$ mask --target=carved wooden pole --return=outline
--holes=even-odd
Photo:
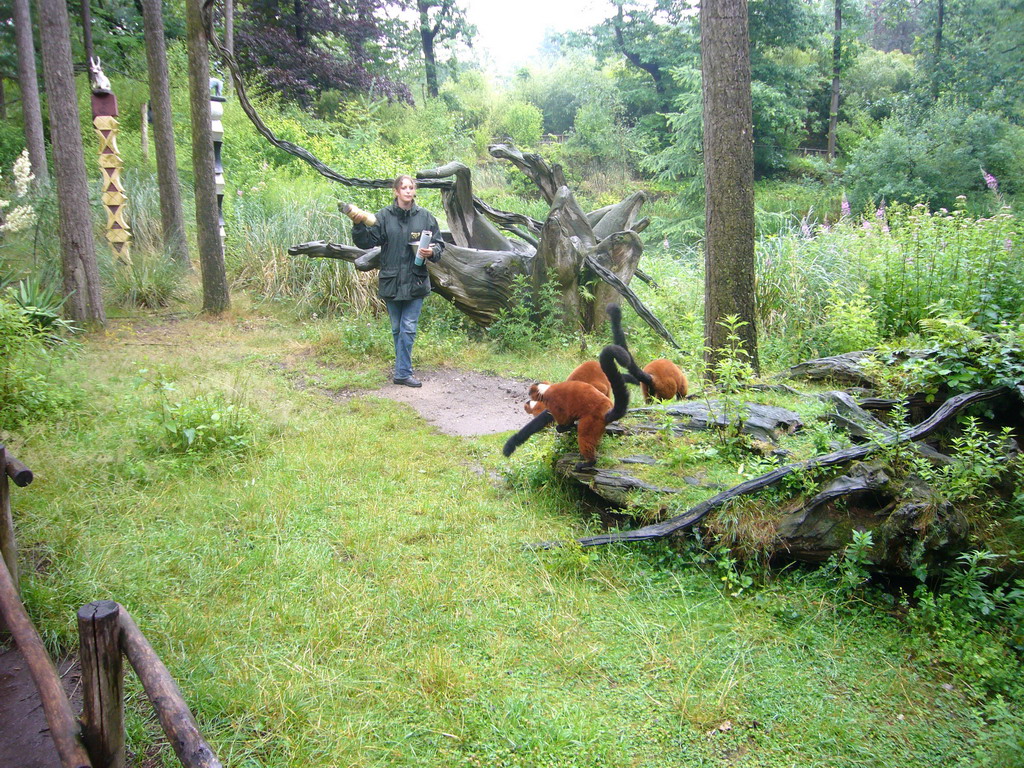
[[[116,140],[119,124],[117,120],[118,112],[117,100],[111,89],[110,82],[102,71],[99,58],[91,58],[90,63],[90,76],[92,83],[92,104],[93,124],[100,139],[99,152],[99,164],[102,176],[102,200],[107,213],[107,224],[106,237],[117,261],[126,266],[131,266],[130,249],[131,234],[125,216],[128,201],[120,180],[122,161],[117,147]]]
[[[80,646],[79,656],[82,674],[83,698],[83,740],[94,768],[123,768],[126,763],[124,716],[124,684],[123,665],[120,644],[120,606],[114,601],[104,600],[90,603],[80,608],[77,615]]]
[[[223,82],[219,79],[210,77],[211,104],[211,130],[213,138],[215,183],[218,211],[219,229],[222,251],[225,237],[225,224],[223,216],[223,203],[225,188],[225,184],[222,161],[222,148],[224,131],[221,119],[223,115],[223,104],[226,100],[223,94]]]

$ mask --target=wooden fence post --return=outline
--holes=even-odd
[[[124,768],[126,761],[124,719],[123,666],[120,642],[120,607],[115,601],[103,600],[90,603],[80,608],[77,614],[80,646],[80,660],[83,689],[83,740],[94,768]]]

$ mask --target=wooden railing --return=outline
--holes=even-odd
[[[81,725],[76,720],[52,660],[20,600],[16,551],[8,478],[23,488],[32,481],[32,473],[25,465],[8,455],[4,446],[0,447],[0,628],[6,627],[21,651],[40,694],[43,709],[62,768],[123,768],[126,762],[122,657],[127,657],[137,675],[180,762],[187,768],[221,768],[221,764],[205,740],[172,677],[127,611],[113,600],[91,602],[77,611],[83,688],[83,713]]]

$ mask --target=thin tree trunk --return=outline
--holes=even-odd
[[[171,109],[168,68],[160,0],[141,0],[143,14],[149,81],[150,100],[153,119],[153,129],[160,197],[161,218],[165,252],[184,267],[191,268],[184,219],[180,182],[178,174]]]
[[[49,176],[40,103],[29,0],[12,0],[12,15],[14,21],[18,63],[18,76],[21,98],[24,132],[34,179],[33,184],[37,190],[48,183]]]
[[[746,323],[740,330],[741,341],[755,370],[759,368],[755,321],[755,288],[752,112],[747,0],[703,0],[700,10],[704,120],[704,153],[706,198],[705,287],[705,309],[704,328],[709,364],[716,361],[727,344],[728,331],[720,324],[725,317],[734,315]]]
[[[188,44],[190,100],[192,124],[192,146],[198,245],[203,288],[203,311],[217,315],[229,307],[230,301],[219,229],[218,211],[215,178],[215,165],[211,125],[209,55],[208,44],[201,14],[200,0],[186,0],[186,13]]]
[[[91,27],[91,13],[89,0],[81,0],[81,20],[83,32],[83,43],[85,58],[85,63],[87,72],[94,56],[94,50]]]
[[[68,310],[73,319],[86,323],[105,324],[92,225],[92,215],[83,151],[78,105],[73,70],[69,18],[64,0],[38,0],[38,10],[44,79],[48,96],[50,129],[53,151],[58,202],[59,231],[62,255],[63,281]]]
[[[833,73],[828,132],[828,156],[830,160],[835,160],[836,152],[838,115],[840,96],[840,76],[842,40],[842,0],[834,0],[834,19],[833,62]]]
[[[434,34],[431,28],[428,12],[429,6],[426,2],[419,2],[418,6],[420,17],[420,34],[424,60],[426,85],[428,98],[438,98],[439,90],[434,43]]]
[[[229,55],[234,55],[234,0],[224,0],[224,46]]]

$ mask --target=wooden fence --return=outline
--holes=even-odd
[[[76,720],[52,660],[20,600],[16,548],[10,502],[9,478],[22,488],[32,482],[33,474],[26,466],[7,454],[5,446],[0,447],[0,624],[10,632],[24,657],[40,695],[43,709],[62,768],[122,768],[127,763],[124,725],[123,660],[125,656],[135,671],[180,762],[187,768],[221,768],[221,764],[203,737],[187,705],[167,669],[124,607],[110,600],[92,602],[78,610],[79,654],[83,687],[83,712],[81,725]]]

